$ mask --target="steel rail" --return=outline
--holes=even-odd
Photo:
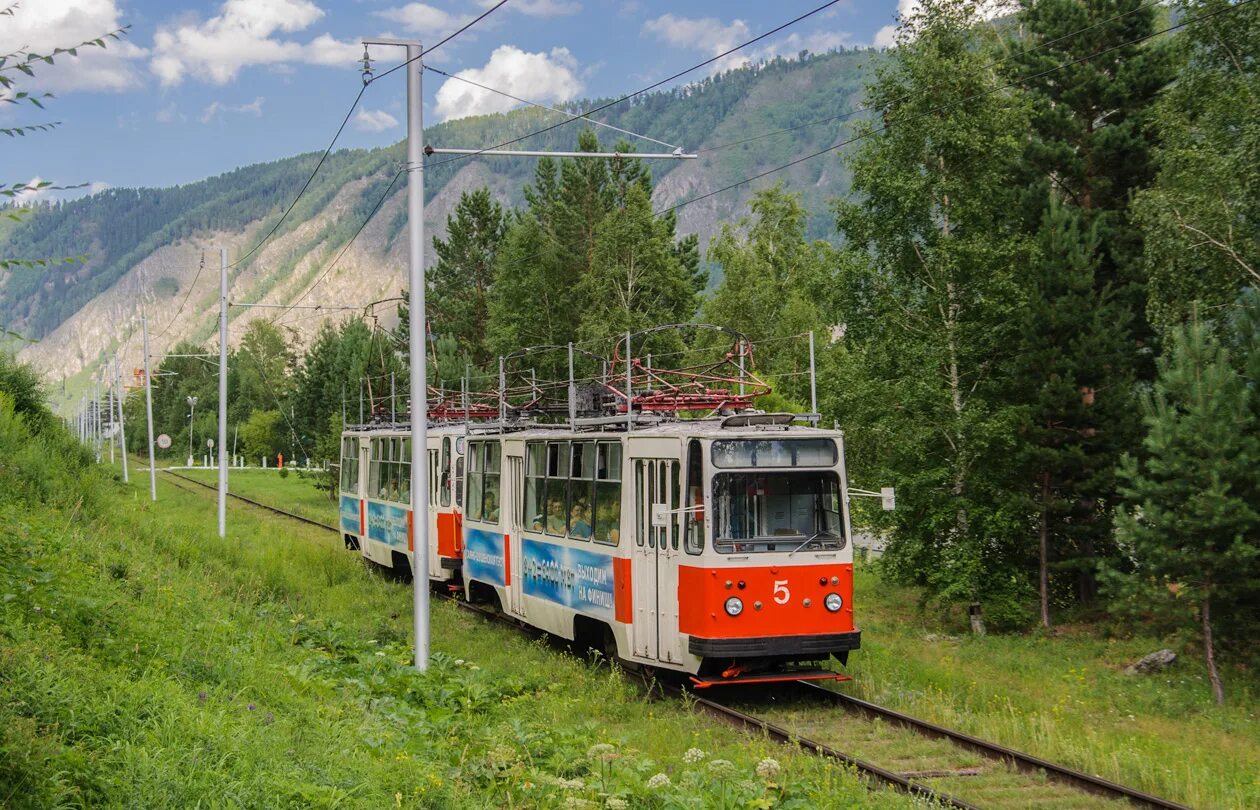
[[[825,695],[827,699],[843,705],[846,709],[894,723],[929,737],[947,740],[963,748],[1009,763],[1021,771],[1036,773],[1044,772],[1049,778],[1068,783],[1087,792],[1110,798],[1122,798],[1137,806],[1170,810],[1193,810],[1189,807],[1094,775],[1056,764],[1038,757],[924,720],[809,682],[797,681],[794,686],[815,695]]]
[[[256,507],[323,529],[340,534],[340,528],[328,525],[322,522],[289,512],[235,493],[228,492],[229,497],[242,501]],[[170,476],[208,489],[217,491],[217,486],[205,483],[172,471],[172,470],[159,468],[159,472],[164,472]]]

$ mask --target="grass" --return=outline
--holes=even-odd
[[[226,541],[216,537],[213,497],[159,479],[158,504],[149,502],[145,475],[127,485],[93,476],[21,497],[4,476],[24,476],[22,469],[0,463],[0,806],[9,807],[605,807],[913,807],[915,802],[895,794],[868,791],[852,773],[762,739],[743,736],[675,704],[647,703],[616,668],[598,667],[438,602],[433,611],[434,660],[428,674],[415,673],[409,663],[410,588],[371,572],[330,533],[233,505]],[[704,750],[703,760],[686,762],[690,748]]]
[[[964,615],[921,613],[916,590],[885,584],[870,566],[860,567],[855,576],[855,603],[863,633],[863,648],[851,658],[851,694],[1195,807],[1212,808],[1260,808],[1260,727],[1257,723],[1257,683],[1246,671],[1231,672],[1229,704],[1215,706],[1201,661],[1191,650],[1162,675],[1125,676],[1122,668],[1167,643],[1154,638],[1107,638],[1089,626],[1065,628],[1053,637],[1043,634],[970,636]]]

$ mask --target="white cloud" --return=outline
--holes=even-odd
[[[89,183],[60,189],[52,186],[21,192],[12,199],[14,203],[20,206],[54,202],[60,200],[69,200],[94,194],[112,187],[109,183],[102,181],[94,181]],[[35,176],[26,183],[27,186],[35,187],[44,182],[43,177]]]
[[[124,26],[116,0],[38,0],[21,4],[0,25],[0,54],[26,49],[45,55],[57,47],[73,47],[84,41],[97,39]],[[87,47],[78,51],[78,57],[60,56],[54,65],[35,65],[36,77],[28,86],[59,92],[82,91],[122,91],[139,83],[139,74],[133,62],[148,53],[124,37],[120,40],[106,39],[107,48]]]
[[[207,106],[201,114],[200,119],[203,124],[223,114],[251,114],[261,118],[264,98],[260,96],[255,98],[253,102],[247,104],[233,105],[216,101]]]
[[[324,11],[309,0],[225,0],[219,14],[202,23],[190,22],[159,28],[154,37],[154,57],[149,66],[164,86],[177,85],[190,75],[217,84],[224,84],[234,79],[242,68],[255,65],[280,65],[293,62],[332,66],[338,65],[353,66],[362,51],[356,43],[339,41],[325,33],[306,43],[276,37],[304,30],[324,16]]]
[[[443,10],[421,2],[413,2],[406,5],[375,12],[376,16],[395,22],[401,25],[410,33],[425,37],[441,37],[452,32],[474,17],[464,15],[455,15]]]
[[[519,96],[539,102],[562,102],[572,100],[582,91],[582,84],[577,75],[577,62],[566,48],[555,48],[549,53],[528,53],[509,45],[497,47],[484,67],[461,71],[455,75]],[[435,112],[440,120],[507,111],[519,105],[516,101],[451,78],[446,80],[437,92]]]
[[[514,0],[502,10],[511,10],[532,16],[559,16],[572,14],[581,10],[581,4],[577,2],[563,2],[563,0]],[[479,4],[484,8],[489,8],[495,5],[500,0],[479,0]]]
[[[397,127],[399,123],[394,116],[383,110],[374,110],[360,109],[353,120],[356,129],[366,132],[376,133]]]
[[[698,50],[712,56],[725,52],[750,38],[750,28],[744,21],[737,19],[726,25],[716,18],[685,18],[668,13],[643,23],[642,31],[653,36],[671,46]],[[747,64],[751,60],[748,55],[734,53],[709,66],[709,73],[717,73]]]
[[[990,20],[1007,13],[1011,13],[1013,7],[1009,0],[991,0],[987,2],[981,1],[977,6],[977,12],[981,19]],[[897,44],[898,24],[884,26],[877,31],[873,38],[872,45],[877,48],[888,48]],[[898,0],[897,18],[899,22],[913,18],[922,11],[922,3],[918,0]]]
[[[803,36],[796,32],[782,39],[773,41],[767,46],[756,49],[753,53],[754,59],[769,59],[779,56],[794,58],[803,50],[818,55],[838,48],[853,45],[853,36],[843,31],[817,31]]]

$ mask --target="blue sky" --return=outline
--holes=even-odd
[[[360,86],[361,36],[389,36],[435,42],[496,0],[214,0],[23,0],[13,17],[0,17],[0,47],[5,53],[27,45],[36,51],[74,43],[129,24],[125,40],[42,69],[19,89],[47,89],[57,93],[44,112],[25,105],[0,104],[0,126],[61,122],[56,130],[3,142],[1,181],[45,180],[106,186],[161,186],[189,182],[240,166],[324,148]],[[625,94],[723,51],[822,4],[823,0],[779,2],[661,2],[657,0],[510,0],[502,9],[426,58],[434,66],[542,103]],[[887,44],[898,7],[897,0],[843,0],[830,8],[740,53],[751,58],[844,46]],[[368,147],[394,143],[405,135],[402,71],[370,87],[339,146]],[[513,102],[428,72],[425,78],[426,122],[511,108]],[[399,62],[399,48],[372,48],[379,72]],[[717,67],[738,65],[733,57]]]

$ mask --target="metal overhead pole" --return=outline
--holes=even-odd
[[[810,382],[811,414],[818,414],[817,401],[815,355],[815,335],[813,329],[809,333],[809,348]]]
[[[220,344],[218,410],[218,502],[217,507],[219,537],[226,537],[226,502],[228,487],[227,446],[226,442],[227,426],[227,378],[228,354],[228,250],[222,247],[221,252],[220,287]]]
[[[142,317],[142,322],[146,400],[147,442],[150,478],[151,500],[156,502],[156,476],[154,442],[152,400],[149,343],[147,327],[147,317]]]
[[[108,409],[111,429],[113,427],[115,398],[114,397],[114,383],[111,362],[107,362],[102,372],[102,376],[108,374],[107,391]],[[115,446],[112,434],[109,438],[109,447],[110,461],[111,467],[115,462]]]
[[[129,474],[123,409],[125,394],[125,389],[122,383],[121,367],[116,355],[114,364],[115,372],[115,384],[118,390],[117,403],[117,411],[119,435],[119,444],[121,452],[123,477],[124,483],[129,483]]]
[[[93,407],[94,411],[93,430],[96,458],[98,465],[102,460],[101,440],[100,403],[100,377],[99,374],[95,382],[94,393],[94,402]]]
[[[426,321],[423,218],[424,210],[422,74],[421,45],[418,41],[386,39],[364,41],[364,45],[406,46],[408,135],[407,158],[408,184],[409,266],[409,327],[411,467],[411,506],[414,514],[413,571],[413,629],[415,640],[415,667],[421,671],[427,670],[430,644],[429,617],[427,418],[427,377],[425,345]]]

